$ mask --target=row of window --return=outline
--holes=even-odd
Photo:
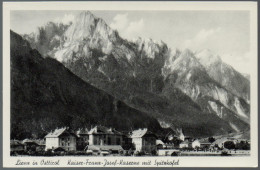
[[[62,146],[66,146],[66,143],[62,142]],[[67,146],[70,146],[70,143],[67,143]]]
[[[111,145],[112,143],[111,144],[111,139],[112,138],[108,137],[108,141],[107,141],[104,139],[94,138],[94,144],[98,144],[101,145],[102,144],[102,140],[104,145],[105,144]],[[120,138],[116,138],[116,145],[120,145],[121,143],[121,139]]]
[[[76,141],[76,138],[61,138],[61,141]]]

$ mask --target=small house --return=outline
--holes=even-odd
[[[159,149],[158,151],[158,155],[161,156],[176,156],[180,155],[180,150],[174,149]]]
[[[39,146],[38,143],[37,143],[34,141],[29,139],[25,139],[21,142],[23,142],[25,151],[36,151],[36,148]]]
[[[76,149],[76,141],[77,137],[75,133],[71,132],[68,128],[59,128],[61,129],[57,129],[52,132],[51,132],[45,136],[46,144],[45,150],[52,149],[52,150],[56,148],[60,147],[67,151],[75,151]]]
[[[161,149],[166,148],[166,147],[165,143],[161,140],[157,139],[159,140],[156,140],[156,143],[157,149]]]
[[[193,141],[192,144],[192,148],[198,148],[202,145],[200,145],[200,141],[197,139]]]
[[[191,148],[192,146],[191,147],[191,142],[190,142],[186,140],[186,141],[181,142],[179,146],[179,148]]]
[[[119,132],[114,129],[105,127],[103,126],[95,126],[95,127],[91,129],[88,133],[89,137],[89,145],[120,145],[122,146],[123,139],[122,138],[123,134]]]
[[[199,139],[200,147],[200,148],[209,149],[211,145],[211,144],[208,139],[209,138],[202,138],[204,139]]]
[[[83,128],[85,129],[79,129],[76,133],[78,138],[77,141],[77,150],[84,150],[85,148],[89,143],[89,136],[88,132],[89,132],[87,128]]]
[[[211,148],[212,147],[224,148],[224,143],[229,140],[225,137],[222,138],[217,139],[211,144]]]
[[[32,141],[34,141],[34,142],[38,144],[37,148],[36,146],[36,151],[44,151],[45,149],[45,140],[43,139],[37,139]]]
[[[11,150],[9,151],[13,152],[11,151],[16,152],[24,151],[24,146],[20,141],[16,140],[10,140],[10,148]]]
[[[148,153],[152,153],[152,151],[156,151],[156,142],[157,136],[153,133],[147,130],[147,128],[142,129],[134,130],[131,135],[132,141],[135,146],[136,151],[143,151]]]

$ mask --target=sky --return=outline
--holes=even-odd
[[[90,11],[96,16],[103,19],[112,28],[118,30],[120,36],[130,40],[140,37],[145,38],[150,38],[156,41],[164,41],[170,48],[183,50],[187,48],[195,52],[205,49],[209,49],[214,53],[219,55],[223,61],[229,64],[242,73],[249,73],[251,52],[250,51],[250,15],[249,11]],[[37,27],[42,26],[49,21],[68,23],[74,19],[81,11],[11,11],[11,29],[20,34],[30,33],[35,31]]]

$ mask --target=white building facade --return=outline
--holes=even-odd
[[[68,131],[68,129],[66,128],[62,128],[58,129],[54,130],[56,131],[51,132],[47,135],[45,136],[46,144],[45,150],[49,150],[50,149],[52,150],[57,148],[60,147],[67,151],[75,151],[76,149],[77,140],[77,136],[73,133]]]

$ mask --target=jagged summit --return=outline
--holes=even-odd
[[[66,37],[68,41],[82,40],[85,38],[94,36],[98,32],[101,37],[106,38],[113,33],[113,30],[101,19],[96,17],[89,11],[83,11],[85,12],[81,12],[78,16],[76,16],[75,20],[65,33],[65,37]]]
[[[107,25],[103,19],[95,17],[92,13],[88,11],[84,11],[79,14],[75,19],[72,25],[65,31],[64,36],[65,42],[61,48],[56,51],[54,51],[54,55],[51,55],[56,59],[61,62],[66,62],[72,59],[74,54],[77,54],[79,56],[90,56],[89,49],[101,49],[102,53],[110,55],[113,48],[115,42],[117,42],[118,38],[117,32],[113,30]]]
[[[93,31],[96,25],[96,19],[93,14],[88,11],[86,12],[82,12],[76,17],[74,22],[70,28],[66,31],[65,35],[69,41],[73,40],[77,40],[85,37],[90,35]]]
[[[210,77],[219,83],[224,87],[229,90],[234,94],[245,99],[246,102],[249,103],[250,95],[249,96],[250,88],[250,84],[249,80],[244,77],[243,75],[238,72],[231,66],[222,61],[219,55],[215,54],[215,53],[208,49],[205,49],[195,54],[195,56],[199,61],[206,69],[207,72]]]
[[[160,40],[160,41],[155,40],[151,38],[147,38],[137,37],[139,38],[134,38],[132,41],[132,42],[137,43],[141,44],[139,43],[145,43],[156,44],[160,46],[167,45],[164,41]]]
[[[199,129],[206,128],[207,134],[214,134],[223,131],[227,132],[235,126],[240,129],[244,129],[248,127],[247,120],[239,115],[246,115],[250,116],[249,109],[249,105],[242,99],[238,101],[235,95],[244,97],[244,99],[249,99],[248,90],[249,82],[244,80],[222,62],[219,56],[207,49],[195,53],[188,49],[181,51],[177,49],[170,50],[164,42],[159,43],[151,39],[138,38],[134,41],[129,41],[120,37],[117,32],[110,28],[103,19],[96,17],[89,11],[84,11],[77,16],[72,24],[60,35],[60,41],[59,42],[55,33],[50,39],[51,44],[45,44],[40,52],[51,51],[51,56],[59,61],[72,72],[86,82],[90,83],[95,86],[124,101],[135,108],[146,112],[156,117],[162,124],[166,124],[170,127],[172,123],[177,127],[178,126],[187,131],[192,127],[190,134],[203,135]],[[201,119],[202,114],[208,118]]]
[[[89,11],[84,11],[80,13],[79,16],[79,17],[88,18],[97,18],[95,17],[97,16],[93,15],[94,14]]]
[[[174,62],[174,67],[178,68],[180,67],[182,69],[193,68],[197,67],[198,68],[203,69],[203,68],[200,63],[195,57],[193,52],[191,50],[187,49],[186,49],[180,53],[179,57],[177,57],[177,58]]]
[[[197,57],[197,59],[203,64],[201,65],[208,66],[214,63],[220,62],[222,61],[220,57],[212,51],[208,49],[205,49],[200,51],[196,53],[195,52],[195,56]]]
[[[182,53],[182,56],[194,56],[194,53],[189,49],[184,49]]]
[[[36,50],[32,50],[28,42],[24,40],[21,36],[11,31],[10,40],[11,44],[10,49],[11,54],[10,58],[11,66],[11,104],[11,139],[21,139],[34,137],[39,138],[45,137],[47,132],[58,127],[69,127],[74,130],[79,129],[79,127],[86,127],[90,128],[93,125],[101,124],[108,127],[113,127],[119,130],[125,131],[131,129],[146,127],[162,135],[163,130],[156,119],[145,113],[128,106],[120,100],[116,99],[107,93],[92,86],[73,74],[60,63],[53,59],[49,58],[42,58],[40,54]]]

